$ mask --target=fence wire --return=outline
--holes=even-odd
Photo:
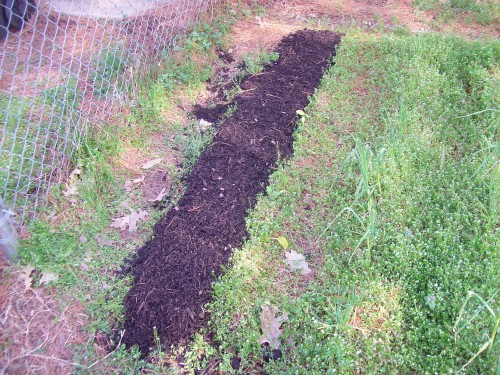
[[[71,157],[78,148],[89,124],[102,122],[127,101],[126,89],[140,73],[146,72],[167,56],[176,44],[176,40],[197,20],[202,12],[211,11],[215,0],[41,0],[0,0],[0,200],[14,211],[17,225],[23,225],[33,218],[40,203],[44,201],[51,185],[60,182],[67,174]]]

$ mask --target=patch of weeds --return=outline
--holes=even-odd
[[[74,216],[69,220],[64,220],[60,216],[65,217],[67,208],[67,199],[64,195],[65,186],[55,186],[50,199],[55,203],[54,207],[50,212],[46,210],[41,212],[42,216],[47,216],[52,223],[61,220],[62,224],[55,226],[41,220],[36,220],[28,229],[31,236],[23,243],[21,253],[23,261],[41,267],[61,267],[61,271],[66,273],[69,281],[76,282],[74,270],[64,268],[75,266],[73,262],[80,256],[84,249],[88,247],[88,242],[80,240],[80,235],[87,233],[93,235],[98,233],[109,224],[109,207],[118,193],[114,175],[110,166],[105,160],[118,151],[117,140],[111,132],[101,131],[99,140],[92,138],[87,138],[77,159],[82,171],[77,178],[78,189],[76,194],[67,195],[73,204],[81,209],[82,217]]]
[[[165,71],[159,75],[159,81],[168,91],[172,92],[176,87],[185,85],[186,86],[196,85],[206,81],[211,77],[212,73],[211,64],[207,62],[200,64],[193,60],[188,61],[183,61],[175,63],[167,64]]]
[[[416,8],[424,11],[435,10],[438,12],[438,18],[443,22],[449,22],[449,20],[461,15],[465,22],[470,23],[476,22],[482,25],[492,25],[500,20],[500,5],[496,2],[492,0],[483,1],[475,0],[450,0],[443,3],[436,0],[416,0],[412,2]]]
[[[29,237],[21,242],[20,254],[23,264],[31,264],[38,273],[49,270],[58,277],[57,281],[51,283],[52,291],[66,300],[69,294],[72,300],[85,306],[85,313],[89,319],[89,326],[81,327],[92,335],[101,334],[109,334],[122,317],[123,299],[129,288],[132,281],[129,277],[120,277],[118,271],[121,261],[130,255],[138,244],[137,242],[121,243],[119,234],[109,228],[111,220],[122,208],[123,190],[119,182],[120,177],[112,163],[113,158],[121,152],[120,142],[112,128],[103,126],[95,136],[89,136],[83,140],[83,146],[75,159],[79,170],[73,181],[77,189],[68,194],[67,186],[55,186],[49,198],[52,204],[50,209],[41,210],[40,218],[28,227]],[[109,368],[114,366],[112,362],[97,360],[94,345],[84,345],[72,347],[76,363],[82,363],[82,367],[74,368],[77,373],[93,373],[101,368]],[[122,371],[129,369],[129,373],[135,373],[134,369],[150,366],[139,360],[139,356],[120,347],[109,356],[121,362],[119,366]],[[88,364],[94,358],[96,363]]]
[[[275,62],[279,60],[279,54],[276,52],[268,52],[265,50],[257,50],[259,51],[243,56],[243,60],[245,68],[245,72],[248,74],[257,74],[263,71],[265,65],[272,63],[270,62]]]
[[[25,213],[30,211],[36,203],[33,192],[46,190],[50,183],[57,178],[59,171],[53,166],[54,160],[54,155],[61,156],[73,147],[74,135],[71,134],[73,122],[73,115],[78,102],[78,95],[75,79],[68,79],[68,86],[57,86],[44,92],[39,98],[18,98],[5,95],[0,96],[0,103],[5,110],[0,113],[0,120],[4,124],[0,155],[0,183],[5,189],[4,198],[7,204],[12,205],[17,196],[25,200],[23,208],[25,212],[20,211],[20,221]],[[41,116],[36,107],[44,109],[46,115],[39,118],[39,123],[34,123],[32,119]]]
[[[500,5],[496,2],[492,0],[487,1],[469,0],[448,0],[447,5],[454,11],[462,11],[469,12],[473,14],[477,22],[484,25],[489,25],[500,20]]]
[[[2,135],[0,154],[0,186],[2,186],[6,194],[2,196],[8,205],[12,203],[12,195],[19,181],[18,171],[22,169],[23,161],[23,150],[27,147],[29,151],[34,152],[33,147],[28,143],[26,146],[24,138],[33,138],[37,133],[30,130],[29,124],[25,119],[29,113],[30,107],[30,103],[23,99],[14,97],[10,97],[6,94],[0,93],[0,123],[3,123],[2,129],[3,137]],[[30,133],[34,136],[29,137]]]
[[[209,308],[216,340],[220,343],[221,371],[232,372],[229,359],[236,354],[241,357],[241,373],[249,372],[259,364],[269,374],[351,372],[355,369],[365,373],[442,373],[466,371],[473,373],[495,373],[500,355],[498,343],[498,283],[500,266],[497,240],[499,183],[498,164],[492,153],[497,151],[499,86],[491,74],[500,67],[500,43],[496,41],[469,42],[458,38],[433,35],[363,35],[350,30],[338,49],[334,67],[327,73],[300,123],[294,146],[294,157],[272,175],[266,196],[259,199],[247,222],[250,238],[242,248],[234,251],[231,266],[214,286],[214,298]],[[260,306],[268,302],[288,314],[288,321],[283,324],[282,359],[264,363],[258,337],[262,334],[259,320]],[[272,240],[283,236],[297,253],[303,253],[316,276],[305,283],[301,275],[287,269],[284,252]],[[361,81],[366,95],[357,95]]]
[[[199,121],[189,121],[188,125],[184,130],[182,134],[178,136],[176,140],[177,144],[177,148],[183,151],[182,172],[185,175],[189,174],[196,163],[200,155],[211,142],[215,132],[215,127],[201,128]]]
[[[122,76],[125,70],[127,58],[126,48],[120,44],[113,44],[108,46],[105,50],[102,50],[94,63],[94,66],[91,71],[90,76],[94,83],[93,86],[93,92],[99,97],[104,97],[113,94],[113,90],[119,87]]]
[[[253,1],[251,10],[254,15],[261,16],[266,14],[266,10],[265,7],[258,3],[260,2],[256,1]]]
[[[227,102],[231,102],[237,96],[243,92],[240,85],[241,83],[241,79],[237,77],[236,78],[232,78],[232,82],[228,87],[223,89],[224,97],[225,98]]]
[[[180,347],[177,351],[179,355],[183,356],[183,362],[186,366],[185,369],[194,372],[199,369],[206,369],[215,358],[217,353],[216,349],[209,343],[205,339],[202,332],[201,332],[194,335],[194,337],[189,345],[185,348]]]
[[[223,47],[223,38],[224,34],[223,31],[218,30],[209,24],[202,24],[195,27],[195,28],[182,43],[182,46],[178,47],[179,50],[192,51],[190,52],[198,51],[202,51],[207,52],[214,46]]]
[[[237,109],[237,105],[236,103],[228,106],[225,115],[224,113],[224,118],[226,118],[227,119],[232,117],[234,113]]]
[[[433,10],[438,2],[438,0],[414,0],[413,3],[413,4],[417,9],[425,11]]]
[[[318,21],[317,17],[313,17],[309,16],[308,18],[307,16],[306,22],[307,28],[314,28],[318,26],[319,20]]]
[[[136,91],[137,98],[132,107],[132,114],[129,118],[130,127],[125,131],[131,133],[131,138],[140,144],[151,137],[147,135],[158,130],[158,124],[173,123],[178,119],[169,117],[178,105],[179,96],[188,96],[194,98],[202,86],[213,74],[213,66],[217,63],[218,59],[216,48],[223,48],[225,42],[224,38],[227,34],[233,21],[233,17],[217,17],[211,24],[203,23],[195,27],[193,31],[184,38],[173,53],[165,57],[164,61],[154,75],[143,79]],[[139,131],[140,136],[136,137]]]
[[[43,94],[43,104],[49,107],[48,111],[58,116],[67,116],[72,114],[74,109],[78,106],[81,95],[78,93],[76,77],[70,76],[65,84],[45,90]]]

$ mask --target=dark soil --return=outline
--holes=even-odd
[[[221,274],[221,265],[227,264],[232,248],[240,246],[246,237],[245,217],[248,210],[255,204],[257,195],[265,190],[270,172],[277,166],[278,157],[284,158],[292,154],[293,133],[297,119],[296,111],[305,107],[331,61],[335,49],[342,35],[330,32],[303,30],[284,38],[278,46],[279,61],[268,66],[263,73],[248,78],[240,85],[245,92],[234,99],[237,108],[232,117],[221,124],[212,144],[201,156],[191,175],[187,179],[187,191],[175,208],[156,224],[153,238],[139,251],[131,266],[135,282],[125,299],[126,320],[123,341],[128,347],[137,344],[144,355],[154,347],[154,326],[163,345],[184,343],[202,326],[205,319],[203,307],[211,298],[211,285],[215,277]]]
[[[195,117],[199,120],[203,119],[204,120],[209,122],[215,124],[223,118],[228,108],[228,104],[218,104],[213,107],[203,107],[197,104],[193,108],[193,113]]]

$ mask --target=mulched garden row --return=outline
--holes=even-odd
[[[231,118],[224,121],[218,128],[212,144],[204,152],[187,180],[187,190],[175,209],[170,210],[155,226],[153,238],[139,250],[131,266],[134,284],[125,299],[125,332],[122,340],[127,346],[138,345],[144,355],[154,348],[154,328],[163,345],[185,343],[203,324],[207,318],[202,307],[211,300],[211,284],[221,273],[221,266],[227,264],[233,248],[240,246],[247,236],[245,221],[247,211],[255,205],[257,195],[265,190],[269,175],[277,165],[278,159],[290,156],[293,151],[293,134],[297,119],[296,110],[304,108],[308,103],[308,98],[319,84],[325,70],[329,65],[342,35],[333,32],[303,30],[283,38],[276,50],[280,56],[278,61],[267,66],[262,73],[247,78],[241,85],[243,93],[234,99],[235,110]]]

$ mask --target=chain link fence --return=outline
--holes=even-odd
[[[217,0],[38,0],[0,0],[0,204],[10,207],[17,225],[25,224],[34,217],[38,205],[43,202],[51,185],[60,182],[67,174],[71,157],[78,148],[82,137],[90,125],[104,121],[128,101],[127,90],[133,81],[154,67],[171,52],[178,39],[200,16],[202,12],[211,11]]]

